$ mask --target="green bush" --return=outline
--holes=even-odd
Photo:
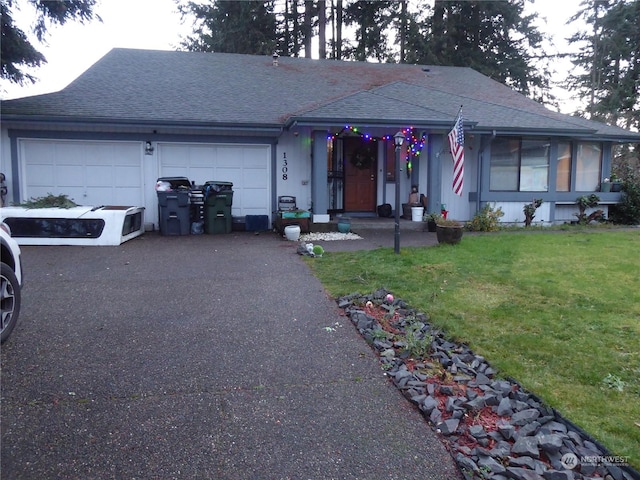
[[[623,176],[622,189],[622,195],[620,203],[610,208],[609,217],[615,224],[636,225],[640,224],[640,175],[629,167]]]
[[[50,193],[46,196],[42,197],[32,198],[24,202],[16,205],[30,209],[49,208],[62,208],[67,209],[78,206],[75,202],[66,195],[61,194],[56,196]]]
[[[472,231],[484,231],[482,232],[496,231],[500,229],[500,218],[505,214],[499,206],[495,211],[492,206],[487,203],[480,211],[476,213],[474,217],[468,225],[468,229]]]

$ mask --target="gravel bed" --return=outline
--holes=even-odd
[[[372,348],[377,352],[386,375],[408,400],[415,405],[438,433],[456,461],[465,479],[522,480],[639,480],[640,474],[626,463],[626,458],[613,455],[585,432],[549,407],[533,394],[524,390],[516,381],[497,378],[497,371],[481,356],[473,353],[466,345],[454,343],[429,324],[427,316],[412,309],[402,300],[394,299],[388,291],[381,289],[369,295],[352,294],[338,299],[338,304]],[[422,357],[412,354],[426,352]]]
[[[300,241],[308,242],[315,241],[327,241],[350,240],[361,240],[362,237],[352,232],[346,233],[334,232],[316,233],[312,233],[300,235]]]

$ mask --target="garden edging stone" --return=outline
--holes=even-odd
[[[337,303],[371,347],[378,353],[382,368],[391,381],[426,417],[454,458],[466,479],[524,480],[589,480],[600,478],[611,480],[640,480],[640,473],[628,466],[602,461],[595,464],[579,460],[617,458],[580,428],[546,405],[534,394],[527,391],[514,379],[499,379],[496,372],[482,356],[475,354],[468,346],[452,342],[428,322],[427,315],[409,307],[404,301],[395,298],[384,288],[365,295],[356,293],[338,298]],[[410,324],[414,341],[431,341],[428,358],[410,358],[407,340],[401,340]]]

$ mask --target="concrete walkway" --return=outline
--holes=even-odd
[[[2,350],[2,478],[13,479],[434,479],[450,480],[461,478],[453,460],[421,415],[385,378],[376,357],[295,252],[297,246],[270,233],[256,234],[245,232],[226,235],[170,237],[148,234],[117,247],[22,247],[26,279],[20,323]],[[374,248],[390,234],[393,247],[393,229],[371,234],[360,242],[325,242],[326,249]],[[436,235],[416,232],[415,243]]]

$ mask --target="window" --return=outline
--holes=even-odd
[[[526,191],[539,192],[548,191],[549,152],[549,140],[523,140],[521,144],[520,183],[520,191]]]
[[[523,140],[512,138],[496,138],[492,145],[490,167],[490,190],[495,191],[548,191],[549,151],[549,140]]]
[[[519,139],[496,138],[493,143],[491,149],[490,174],[490,190],[494,191],[499,190],[515,191],[518,187],[519,151]]]
[[[557,169],[556,184],[556,191],[562,192],[566,192],[570,191],[571,173],[571,153],[572,155],[571,143],[567,142],[559,142],[558,147]]]
[[[595,191],[600,183],[601,164],[602,156],[602,145],[598,143],[582,142],[577,145],[576,160],[576,178],[575,191]]]

